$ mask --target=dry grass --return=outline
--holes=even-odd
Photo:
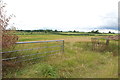
[[[8,69],[6,72],[7,74],[4,75],[4,77],[8,78],[116,78],[118,77],[117,73],[118,75],[118,60],[117,62],[118,56],[112,56],[111,52],[118,49],[116,49],[117,45],[112,42],[110,42],[114,44],[110,44],[111,47],[109,48],[110,50],[111,51],[107,50],[105,52],[101,51],[92,51],[92,46],[90,40],[91,42],[91,37],[96,37],[94,36],[68,36],[50,35],[45,36],[37,35],[32,35],[26,36],[28,35],[22,35],[22,39],[20,41],[24,40],[23,41],[27,40],[31,41],[38,40],[38,41],[43,40],[51,40],[64,39],[65,41],[65,51],[64,53],[51,56],[40,59],[35,60],[26,62],[23,62],[21,68]],[[38,44],[35,44],[31,46],[27,45],[31,48],[36,46]],[[26,47],[21,45],[20,47],[19,45],[19,49],[22,48],[28,48]],[[34,53],[34,51],[29,51],[28,54],[30,54]],[[28,38],[30,39],[26,39],[26,37]],[[35,63],[30,63],[33,62]],[[38,45],[39,47],[39,44]]]

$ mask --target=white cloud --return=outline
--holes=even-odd
[[[5,1],[8,5],[8,10],[11,14],[11,12],[16,15],[16,18],[13,19],[13,21],[16,25],[17,28],[22,29],[39,29],[44,28],[55,29],[66,30],[77,29],[90,28],[102,26],[106,25],[106,22],[108,22],[107,24],[109,27],[109,22],[117,22],[116,21],[117,17],[118,1],[120,0],[5,0]],[[109,21],[108,20],[109,17]],[[118,23],[114,23],[116,24]],[[112,25],[111,23],[110,25]],[[109,14],[111,15],[108,15]]]

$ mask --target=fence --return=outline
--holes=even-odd
[[[109,45],[109,41],[111,41],[107,38],[91,38],[92,44],[92,49],[95,50],[100,50],[107,49],[105,48]],[[104,40],[106,42],[101,41]]]
[[[64,40],[51,40],[47,41],[39,41],[25,42],[16,42],[16,46],[17,48],[15,49],[22,48],[24,49],[9,51],[1,52],[1,55],[2,53],[4,59],[1,60],[3,61],[9,61],[13,60],[14,63],[18,63],[20,62],[27,61],[35,59],[38,59],[44,57],[53,55],[61,53],[65,52],[64,51]],[[25,48],[29,47],[30,47],[29,49],[25,49]],[[35,47],[35,46],[39,46],[40,47]],[[43,43],[45,44],[42,44]],[[22,46],[19,46],[20,45]],[[26,46],[28,47],[25,47]],[[36,48],[33,48],[34,47]]]

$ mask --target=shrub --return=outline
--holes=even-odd
[[[1,43],[3,50],[5,48],[9,48],[14,45],[17,40],[18,40],[18,36],[14,34],[14,31],[16,30],[12,30],[16,28],[12,27],[12,28],[8,30],[7,28],[9,24],[10,19],[15,15],[9,15],[11,16],[7,17],[5,9],[6,5],[6,4],[2,2],[4,1],[0,1],[0,29],[1,37],[2,37],[0,41],[2,44]]]

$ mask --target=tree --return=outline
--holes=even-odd
[[[72,32],[77,32],[75,30]]]
[[[96,34],[100,33],[99,30],[94,31],[93,29],[91,32],[88,33],[98,33]]]
[[[110,33],[111,33],[111,31],[107,32]]]
[[[95,33],[99,33],[99,30],[96,30]]]
[[[56,29],[55,32],[58,32]]]
[[[13,29],[12,31],[13,27],[12,28],[8,30],[7,28],[9,24],[10,19],[15,16],[13,15],[9,15],[9,17],[7,17],[5,9],[6,5],[3,1],[0,1],[0,31],[1,37],[0,35],[1,38],[0,43],[2,43],[1,46],[2,44],[2,48],[9,48],[14,45],[17,40],[18,40],[18,35],[17,37],[14,33],[14,31]],[[14,27],[14,29],[15,29],[15,28]]]
[[[73,31],[69,31],[67,32],[71,32]]]
[[[94,33],[96,31],[92,30],[91,33]]]

